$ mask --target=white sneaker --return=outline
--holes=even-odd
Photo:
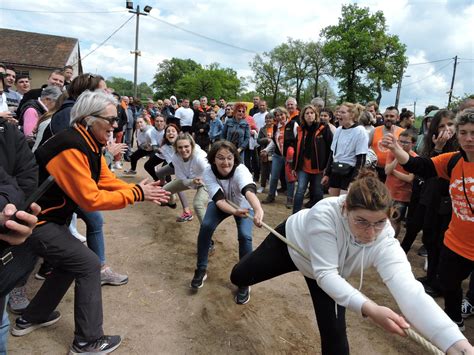
[[[263,193],[265,189],[264,187],[260,187],[257,189],[257,193]]]
[[[118,161],[114,163],[114,167],[115,169],[119,169],[119,170],[123,169],[122,163],[119,161]]]
[[[427,272],[428,266],[428,259],[427,257],[423,258],[425,259],[424,263],[424,267],[423,268],[425,272]]]
[[[76,226],[77,226],[77,215],[75,212],[72,217],[72,218],[71,222],[69,226],[69,230],[74,237],[78,239],[81,243],[85,243],[87,241],[86,237],[79,233]]]

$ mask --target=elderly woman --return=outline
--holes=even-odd
[[[78,206],[89,211],[121,209],[132,203],[148,200],[156,203],[167,202],[168,194],[155,182],[149,183],[145,180],[137,184],[128,184],[118,179],[109,169],[101,152],[117,124],[116,100],[112,96],[102,91],[86,91],[78,98],[71,111],[72,127],[54,136],[35,152],[40,171],[40,181],[44,180],[50,175],[54,177],[56,182],[37,203],[44,207],[30,244],[36,254],[42,257],[53,265],[54,269],[16,323],[11,332],[16,336],[23,336],[38,328],[48,326],[57,322],[61,317],[56,308],[73,281],[75,281],[74,305],[75,334],[70,353],[75,354],[87,352],[93,353],[97,352],[108,353],[117,348],[121,342],[120,336],[104,336],[102,328],[103,319],[101,291],[101,264],[96,254],[71,235],[67,223]]]
[[[233,117],[227,119],[225,123],[222,131],[221,138],[231,142],[236,146],[239,153],[242,161],[244,161],[244,150],[248,147],[250,136],[250,127],[246,119],[246,112],[247,108],[244,103],[236,103],[233,108]]]
[[[60,89],[56,86],[48,86],[41,91],[41,97],[37,99],[27,101],[23,107],[21,112],[19,121],[23,128],[23,132],[26,137],[31,137],[40,117],[47,112],[52,110],[54,108],[56,101],[62,93]]]

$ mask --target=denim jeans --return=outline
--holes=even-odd
[[[0,320],[0,355],[6,355],[7,349],[9,326],[10,324],[8,314],[6,307],[8,299],[8,295],[0,298],[0,306],[3,310],[1,319]]]
[[[210,201],[208,205],[205,215],[198,234],[198,253],[197,268],[207,268],[208,262],[208,254],[211,241],[214,232],[218,225],[225,219],[230,216],[230,215],[220,210],[214,201]],[[249,212],[250,218],[234,217],[237,225],[239,248],[239,259],[252,252],[252,241],[253,219],[254,213],[252,209]]]
[[[271,196],[275,196],[275,195],[277,188],[279,178],[281,173],[284,168],[285,164],[285,160],[282,156],[275,154],[272,157],[271,173],[270,180],[269,195]]]
[[[310,184],[310,194],[311,198],[310,203],[313,205],[323,198],[323,192],[321,184],[322,173],[316,174],[310,174],[300,170],[298,173],[298,187],[295,196],[294,200],[293,213],[295,213],[302,209],[303,201],[305,192],[309,182]]]
[[[102,213],[98,211],[92,212],[87,212],[78,207],[76,212],[79,218],[83,219],[86,224],[86,231],[87,245],[99,258],[101,265],[105,265],[106,262],[105,257],[105,246],[103,230],[103,218]]]

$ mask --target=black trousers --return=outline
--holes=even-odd
[[[443,244],[440,255],[439,276],[445,300],[445,311],[450,318],[455,322],[459,322],[462,320],[461,313],[462,295],[462,281],[469,277],[469,276],[474,270],[474,261],[465,258],[451,250]]]
[[[45,281],[22,315],[25,320],[35,323],[44,321],[55,309],[64,296],[73,281],[75,281],[74,305],[75,339],[81,342],[87,342],[95,340],[103,335],[102,324],[103,318],[100,271],[101,267],[98,256],[91,250],[83,245],[79,240],[71,235],[67,226],[53,223],[47,223],[35,228],[30,238],[32,246],[36,253],[50,263],[54,269],[52,273]]]
[[[272,278],[283,274],[297,270],[289,254],[287,245],[270,233],[260,246],[252,252],[243,257],[234,267],[230,276],[233,284],[249,286]],[[349,348],[346,331],[345,312],[345,308],[338,305],[336,314],[334,300],[319,287],[314,279],[304,277],[309,289],[315,311],[316,317],[321,339],[322,354],[326,355],[341,354],[349,354]],[[276,231],[285,236],[285,221],[276,228]]]
[[[153,152],[151,151],[147,151],[142,149],[138,149],[130,156],[131,166],[131,170],[136,170],[137,163],[140,158],[153,154]]]
[[[152,154],[146,163],[144,164],[144,168],[153,179],[154,181],[158,181],[158,176],[157,176],[155,171],[155,167],[163,162],[164,162],[164,160],[160,158],[155,154]]]

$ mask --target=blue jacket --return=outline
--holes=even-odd
[[[211,140],[211,142],[213,142],[219,139],[221,136],[222,131],[224,126],[221,120],[217,118],[214,120],[210,120],[209,124],[210,124],[209,136]]]
[[[248,147],[250,135],[250,128],[248,123],[243,118],[239,123],[233,117],[228,119],[224,125],[222,133],[221,138],[227,140],[231,142],[238,148],[246,149]]]

